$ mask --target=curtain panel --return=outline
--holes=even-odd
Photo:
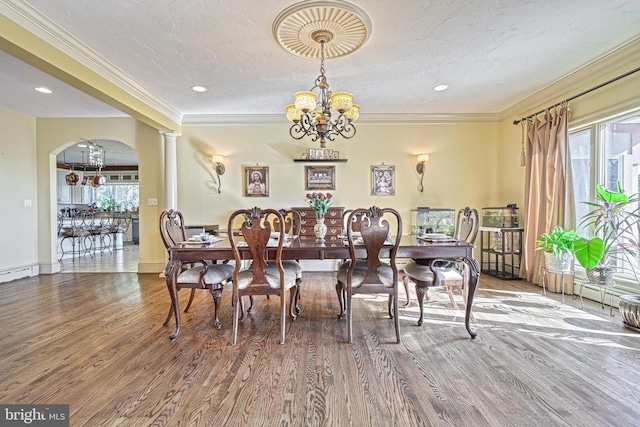
[[[565,103],[555,109],[546,111],[541,119],[535,117],[526,123],[526,165],[524,226],[522,256],[520,277],[534,283],[540,283],[540,269],[543,265],[543,252],[535,250],[537,240],[541,234],[551,231],[556,224],[568,228],[574,228],[574,221],[571,215],[573,204],[572,178],[568,146],[568,121],[569,111],[568,104]]]

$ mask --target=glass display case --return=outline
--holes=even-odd
[[[441,208],[419,207],[411,210],[411,234],[422,235],[429,233],[441,233],[449,235],[453,235],[455,231],[455,209]]]
[[[519,226],[518,221],[518,207],[514,204],[503,207],[485,207],[482,211],[482,226],[485,227],[508,228],[516,228]]]

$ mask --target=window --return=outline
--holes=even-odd
[[[571,157],[575,203],[575,222],[579,225],[580,219],[590,208],[583,202],[594,201],[596,192],[595,185],[599,184],[615,192],[619,181],[626,194],[633,196],[639,196],[640,178],[640,112],[617,117],[614,119],[601,121],[584,128],[569,131],[569,150]],[[588,236],[589,230],[578,229],[583,235]],[[638,268],[640,261],[636,260]],[[619,275],[624,276],[624,272]]]
[[[96,199],[98,208],[110,208],[116,210],[137,210],[139,206],[139,187],[138,183],[117,183],[115,184],[107,184],[96,188]]]

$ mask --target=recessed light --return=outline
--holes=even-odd
[[[440,84],[433,87],[434,92],[435,91],[443,91],[449,88],[449,86],[445,84]]]
[[[51,90],[45,87],[38,87],[34,88],[36,91],[47,94],[51,94],[52,92]]]
[[[203,86],[195,85],[191,87],[192,90],[198,92],[206,92],[207,90],[207,88]]]

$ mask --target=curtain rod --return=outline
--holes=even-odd
[[[534,117],[539,114],[544,112],[549,109],[559,106],[563,103],[571,101],[575,99],[605,86],[616,81],[635,73],[640,71],[640,67],[632,70],[621,75],[611,79],[596,86],[584,91],[564,100],[537,112],[530,115],[522,118],[518,120],[514,120],[513,124],[517,125],[523,121]]]

